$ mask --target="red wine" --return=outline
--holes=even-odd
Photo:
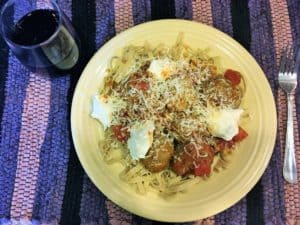
[[[54,71],[56,72],[62,70],[64,71],[72,68],[77,62],[79,58],[79,40],[68,18],[62,13],[60,22],[60,17],[57,11],[48,9],[40,9],[28,13],[17,22],[10,36],[12,48],[13,51],[20,61],[32,71],[46,71],[50,72]]]
[[[15,30],[12,34],[11,40],[15,43],[21,45],[35,45],[43,42],[49,39],[54,33],[58,27],[59,19],[58,13],[55,10],[41,9],[30,12],[24,16],[19,20],[15,26]]]

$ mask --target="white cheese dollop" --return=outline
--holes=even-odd
[[[243,109],[224,109],[220,110],[213,110],[209,113],[208,120],[208,125],[210,132],[213,136],[221,138],[227,141],[231,140],[238,132],[239,131],[238,124],[241,116],[243,112]]]
[[[144,123],[130,129],[130,137],[127,142],[128,148],[129,148],[132,159],[137,160],[141,158],[145,158],[146,155],[153,142],[153,132],[155,128],[154,122],[149,120]]]
[[[95,118],[96,119],[100,122],[101,122],[104,128],[105,129],[106,129],[111,126],[112,116],[113,112],[117,111],[126,106],[126,103],[121,100],[115,99],[114,98],[102,95],[94,95],[92,101],[92,108],[91,117]]]
[[[176,69],[176,67],[175,62],[174,62],[168,58],[163,58],[165,59],[158,59],[152,60],[152,61],[148,69],[149,72],[152,73],[157,80],[163,81],[165,80],[173,74]]]

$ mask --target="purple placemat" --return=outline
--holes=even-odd
[[[252,0],[246,1],[228,0],[95,0],[60,0],[58,2],[79,32],[83,43],[84,52],[80,68],[63,76],[44,76],[28,72],[16,59],[7,48],[4,41],[0,38],[0,115],[1,119],[0,132],[0,224],[65,224],[69,225],[82,224],[88,225],[101,224],[160,224],[131,214],[120,208],[103,196],[84,173],[77,158],[71,141],[69,112],[73,92],[82,68],[95,51],[116,34],[139,23],[162,18],[180,18],[197,21],[213,26],[230,35],[251,52],[263,69],[270,83],[276,101],[278,113],[278,135],[274,152],[269,165],[262,178],[250,193],[234,206],[219,214],[201,221],[190,222],[185,224],[254,225],[266,224],[271,225],[300,224],[300,184],[291,186],[284,182],[281,173],[282,155],[284,143],[286,114],[286,101],[283,92],[279,90],[276,79],[280,52],[290,42],[300,45],[300,0]],[[298,172],[300,178],[300,148],[299,135],[300,91],[298,87],[295,103],[295,130]],[[45,0],[37,0],[38,5]],[[6,1],[2,0],[0,6]],[[15,16],[20,12],[15,11]]]

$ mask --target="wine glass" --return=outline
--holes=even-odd
[[[44,72],[61,71],[65,71],[74,67],[79,60],[80,46],[80,41],[70,21],[54,0],[50,0],[46,2],[41,3],[30,0],[9,0],[4,5],[0,12],[0,32],[10,48],[22,64],[23,64],[30,70],[34,72],[39,71]]]

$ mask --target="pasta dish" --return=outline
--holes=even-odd
[[[153,47],[148,42],[141,46],[128,45],[124,48],[121,55],[112,58],[106,74],[103,88],[92,98],[92,111],[91,116],[99,120],[103,126],[106,135],[100,142],[101,155],[107,163],[123,163],[124,169],[119,177],[133,186],[139,193],[144,194],[153,189],[164,195],[168,195],[183,192],[203,178],[209,177],[212,172],[226,166],[226,160],[225,155],[233,150],[237,144],[248,136],[247,132],[240,126],[240,119],[246,115],[241,105],[246,87],[243,77],[240,72],[227,68],[221,68],[218,57],[211,57],[208,50],[194,49],[183,42],[183,35],[179,34],[177,41],[172,47],[162,44]]]

